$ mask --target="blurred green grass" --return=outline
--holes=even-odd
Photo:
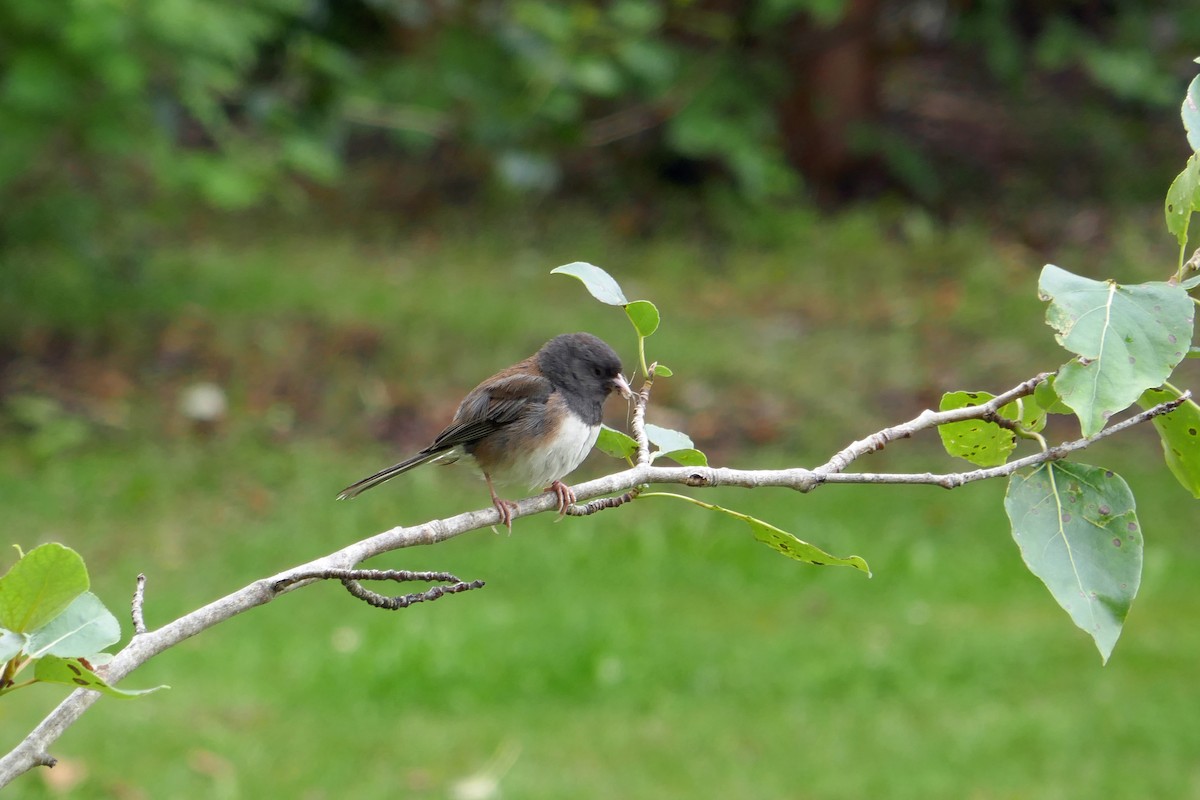
[[[1200,737],[1193,724],[1200,552],[1195,506],[1160,468],[1153,440],[1140,435],[1084,458],[1117,469],[1133,484],[1148,543],[1143,588],[1109,667],[1024,567],[1005,527],[1001,484],[956,489],[825,487],[815,493],[710,491],[703,498],[750,511],[836,553],[864,555],[876,576],[800,567],[758,544],[734,522],[665,500],[556,524],[549,515],[518,521],[512,537],[482,531],[436,547],[388,554],[373,566],[449,570],[488,588],[391,614],[364,608],[333,586],[312,587],[222,625],[150,662],[127,682],[175,687],[135,702],[102,700],[54,748],[63,766],[19,781],[20,797],[470,797],[468,780],[497,760],[503,797],[1008,798],[1200,796]],[[136,361],[145,327],[201,319],[216,357],[192,365],[178,380],[205,377],[215,360],[232,399],[231,421],[216,436],[172,435],[173,385],[139,372],[125,423],[95,427],[78,447],[47,458],[19,435],[0,439],[0,485],[9,537],[25,546],[55,538],[85,555],[97,592],[121,617],[137,571],[149,574],[147,618],[153,627],[248,582],[388,527],[483,506],[483,487],[465,470],[424,469],[350,504],[331,501],[339,488],[391,458],[391,448],[370,442],[369,406],[350,419],[324,418],[330,408],[348,413],[373,379],[435,405],[560,330],[590,329],[620,343],[626,322],[547,270],[578,258],[610,268],[631,295],[656,300],[665,316],[651,350],[680,376],[658,387],[667,420],[744,414],[766,398],[786,409],[761,442],[724,446],[737,466],[804,463],[949,388],[1000,388],[1058,362],[1033,297],[1039,258],[969,225],[945,231],[913,219],[865,213],[827,220],[797,218],[750,241],[614,237],[603,222],[568,216],[551,229],[447,219],[431,232],[210,232],[153,253],[131,295],[118,294],[90,321],[67,315],[54,324],[110,331],[119,312],[131,327],[107,344]],[[279,434],[250,403],[260,365],[307,358],[292,335],[297,318],[331,331],[359,325],[381,332],[385,344],[365,358],[313,357],[332,396],[311,423]],[[39,686],[0,703],[5,750],[62,695]],[[1132,228],[1088,264],[1140,280],[1139,234]],[[871,468],[945,467],[926,446],[911,442],[876,456]],[[50,325],[50,312],[30,307],[27,326]],[[604,469],[597,455],[580,473]]]

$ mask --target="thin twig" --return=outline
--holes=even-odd
[[[587,516],[601,511],[618,507],[636,499],[641,492],[641,487],[636,487],[620,495],[597,498],[584,504],[574,504],[567,507],[564,513],[568,516]]]
[[[653,382],[653,373],[650,373],[643,381],[639,391],[635,394],[636,400],[630,427],[638,448],[636,460],[637,466],[646,466],[650,464],[649,444],[645,429],[645,417]]]
[[[436,600],[447,594],[453,594],[484,587],[485,582],[481,580],[466,582],[459,581],[447,586],[434,586],[423,592],[394,596],[387,596],[367,589],[358,581],[344,578],[341,582],[350,594],[374,607],[390,610],[397,610],[417,603]]]
[[[317,580],[339,580],[351,595],[375,607],[396,611],[416,603],[435,600],[446,594],[453,594],[483,587],[486,583],[481,580],[466,582],[448,572],[420,572],[403,570],[349,569],[334,568],[293,573],[285,579],[276,582],[273,588],[278,594],[299,583]],[[365,580],[407,582],[419,581],[426,582],[438,581],[450,583],[450,586],[434,586],[424,592],[395,596],[386,596],[367,589],[359,582]]]
[[[1015,437],[1036,441],[1043,451],[1049,448],[1044,438],[1040,433],[1026,427],[1018,421],[1004,416],[997,411],[989,410],[979,417],[982,421],[993,423],[1012,432]],[[1017,399],[1017,403],[1020,410],[1021,399]]]
[[[144,615],[144,608],[146,577],[144,573],[139,573],[136,579],[136,586],[131,605],[131,614],[134,632],[135,636],[145,634],[147,630]]]
[[[281,592],[297,583],[314,580],[373,580],[401,582],[435,582],[462,583],[461,579],[451,573],[442,571],[425,571],[323,568],[312,570],[302,570],[289,573],[287,577],[276,582],[273,587],[274,591]]]
[[[938,412],[926,410],[910,421],[884,429],[851,444],[837,453],[824,464],[812,471],[822,475],[843,472],[849,464],[861,456],[881,450],[892,441],[910,437],[917,432],[951,422],[980,418],[987,413],[993,413],[1014,400],[1032,394],[1038,384],[1049,377],[1049,373],[1042,373],[1024,382],[980,405]]]

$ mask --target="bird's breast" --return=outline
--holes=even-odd
[[[600,430],[600,425],[589,425],[573,413],[566,413],[556,430],[547,435],[540,445],[508,467],[506,478],[508,482],[523,484],[533,489],[543,489],[572,472],[582,463],[595,444]]]

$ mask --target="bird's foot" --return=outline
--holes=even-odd
[[[567,509],[570,505],[574,504],[576,500],[576,495],[573,489],[562,482],[556,479],[546,491],[551,491],[557,496],[557,509],[559,513],[559,519],[566,515]]]
[[[493,495],[492,502],[499,514],[501,523],[506,527],[511,536],[513,516],[517,508],[517,503],[513,501],[503,499],[497,496]]]

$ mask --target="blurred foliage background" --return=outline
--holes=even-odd
[[[454,471],[426,470],[352,504],[331,502],[338,489],[428,440],[469,386],[563,330],[592,329],[634,359],[624,320],[548,270],[576,259],[600,264],[665,315],[650,351],[677,373],[657,386],[652,421],[689,431],[715,462],[757,467],[813,463],[849,440],[934,404],[946,389],[1001,389],[1062,362],[1035,297],[1036,273],[1047,260],[1094,278],[1164,279],[1177,254],[1162,225],[1162,195],[1188,153],[1177,111],[1200,44],[1200,9],[1189,3],[828,0],[433,0],[0,0],[0,500],[11,542],[63,541],[85,555],[98,593],[117,609],[139,570],[150,574],[149,622],[159,624],[239,585],[378,530],[482,505],[482,488]],[[1152,433],[1088,454],[1131,480],[1147,535],[1147,577],[1124,637],[1107,669],[1020,563],[999,509],[1003,487],[862,492],[828,487],[810,497],[709,493],[833,550],[868,557],[875,579],[798,568],[713,520],[658,504],[577,521],[520,520],[513,538],[475,536],[378,566],[455,570],[489,589],[393,615],[368,612],[330,588],[306,590],[158,658],[129,681],[176,687],[136,703],[103,702],[60,742],[61,765],[18,784],[28,797],[282,796],[543,797],[1200,797],[1191,680],[1200,645],[1195,629],[1199,515],[1161,468]],[[7,697],[0,713],[7,746],[55,703],[52,690]],[[953,468],[917,444],[876,456],[879,469]]]
[[[263,0],[242,2],[83,0],[56,5],[10,2],[1,7],[4,139],[0,167],[6,246],[44,236],[82,248],[91,230],[146,226],[167,201],[236,210],[336,196],[356,176],[366,204],[397,209],[473,200],[497,187],[525,194],[581,195],[608,203],[655,206],[664,187],[728,188],[744,200],[777,201],[799,193],[832,204],[894,191],[945,211],[1004,198],[1145,199],[1160,190],[1142,168],[1180,150],[1170,138],[1146,137],[1147,125],[1176,104],[1200,26],[1200,12],[1187,3],[1127,4],[1094,0],[888,3],[884,0],[773,0],[745,3],[668,0],[462,2]],[[1044,192],[1043,169],[1057,172],[1053,192]]]

